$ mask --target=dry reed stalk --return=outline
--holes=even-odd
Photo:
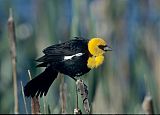
[[[39,98],[37,98],[36,96],[32,98],[31,101],[32,114],[40,114],[40,109]]]
[[[12,10],[10,7],[8,22],[8,31],[9,35],[10,49],[12,64],[12,70],[13,82],[14,98],[14,112],[17,113],[18,113],[18,101],[17,86],[17,74],[16,59],[16,40],[15,29],[15,25],[12,12]]]
[[[40,109],[39,98],[35,96],[36,97],[31,98],[31,102],[32,114],[40,114]],[[28,73],[30,80],[32,79],[30,71],[28,69]]]
[[[22,80],[21,83],[21,87],[22,91],[21,89],[23,98],[25,109],[27,115],[28,113],[27,106],[25,98],[23,85]]]
[[[74,114],[82,114],[82,113],[78,106],[78,92],[77,83],[76,86],[76,108],[74,110]]]
[[[152,97],[150,95],[146,95],[143,102],[142,107],[146,115],[147,114],[154,114],[153,103]]]
[[[154,114],[153,101],[152,97],[150,93],[151,89],[150,88],[150,83],[146,77],[146,75],[144,75],[145,87],[148,93],[146,95],[142,104],[142,107],[146,115],[147,114]]]
[[[80,94],[83,101],[84,111],[85,109],[86,113],[90,113],[90,108],[88,98],[88,92],[87,85],[84,84],[83,80],[80,79],[76,81],[76,88],[77,90]],[[77,99],[78,101],[78,97],[77,95]],[[78,107],[77,106],[77,108],[78,108]]]

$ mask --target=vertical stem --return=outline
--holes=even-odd
[[[27,115],[28,113],[27,106],[24,93],[23,84],[21,80],[21,86],[23,98],[25,109]]]
[[[88,92],[87,85],[84,84],[83,80],[79,79],[76,81],[76,87],[77,91],[76,89],[77,99],[77,109],[78,107],[78,93],[82,94],[81,95],[81,97],[83,101],[84,110],[89,114],[90,112],[90,108],[88,98]],[[78,110],[80,110],[79,108]],[[79,112],[80,114],[80,111]]]
[[[58,75],[61,77],[60,91],[60,95],[61,107],[61,112],[62,114],[66,113],[66,84],[64,82],[64,76],[61,74]]]
[[[12,13],[12,9],[10,7],[8,22],[8,31],[9,35],[10,49],[11,56],[12,68],[13,82],[14,97],[14,112],[17,113],[18,113],[18,101],[17,86],[17,74],[16,70],[17,72],[16,67],[16,41],[15,30],[15,26],[13,17]]]
[[[76,107],[78,110],[78,94],[77,83],[76,86]]]
[[[147,114],[154,114],[153,100],[151,96],[149,95],[151,94],[147,94],[144,99],[143,104],[142,102],[142,107],[146,115]]]
[[[147,91],[147,93],[142,104],[142,107],[146,115],[147,114],[154,114],[153,100],[152,97],[150,87],[151,89],[150,84],[147,78],[146,79],[146,75],[144,75],[145,87],[145,88]]]
[[[77,81],[79,80],[76,80],[76,108],[74,110],[74,114],[82,114],[82,113],[78,106],[78,89],[79,91],[77,84],[78,86],[78,82]]]

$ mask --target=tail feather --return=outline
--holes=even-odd
[[[52,69],[51,67],[47,67],[44,72],[43,72],[39,75],[33,79],[29,82],[27,84],[24,88],[24,92],[25,96],[30,97],[28,96],[34,97],[36,95],[37,98],[40,94],[40,97],[42,97],[43,93],[45,97],[49,89],[49,87],[50,87],[52,83],[55,79],[57,77],[58,73],[57,71]]]

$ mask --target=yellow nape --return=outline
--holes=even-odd
[[[96,56],[89,57],[87,65],[89,69],[90,68],[91,69],[96,68],[102,64],[104,60],[104,56],[103,55],[99,56],[95,57]]]
[[[88,49],[90,53],[94,56],[99,56],[104,54],[104,51],[97,46],[102,45],[107,45],[106,41],[102,40],[104,39],[98,38],[92,38],[88,43]]]

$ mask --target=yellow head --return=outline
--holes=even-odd
[[[99,56],[104,54],[106,52],[104,51],[110,50],[112,49],[108,47],[106,41],[102,40],[104,39],[98,38],[92,38],[88,43],[88,49],[90,53],[94,56]]]
[[[108,47],[107,42],[100,38],[92,38],[88,43],[88,49],[92,56],[93,57],[89,57],[88,61],[87,66],[92,69],[93,68],[95,68],[102,64],[104,60],[104,56],[102,55],[106,52],[104,51],[110,51],[111,49],[112,48]]]

